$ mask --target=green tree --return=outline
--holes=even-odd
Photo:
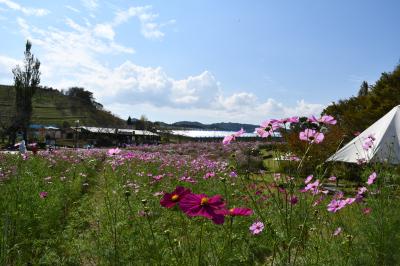
[[[365,81],[363,81],[360,87],[358,94],[359,98],[361,96],[367,96],[367,95],[369,91],[369,86],[367,82]]]
[[[24,140],[27,140],[27,134],[33,110],[32,105],[32,98],[40,84],[40,61],[31,53],[32,43],[28,40],[26,44],[24,55],[24,61],[22,69],[18,64],[12,71],[14,76],[14,85],[16,93],[15,101],[16,111],[14,123],[12,127],[11,142],[15,144],[16,133],[19,129],[23,132],[23,136]]]
[[[132,125],[132,120],[130,116],[129,116],[127,120],[127,124],[128,126]]]

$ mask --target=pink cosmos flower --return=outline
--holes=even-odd
[[[338,122],[334,119],[335,118],[329,115],[324,115],[318,120],[321,124],[322,123],[326,125],[334,125]]]
[[[365,182],[369,185],[372,185],[377,177],[377,176],[376,172],[373,172],[369,177],[367,182]]]
[[[187,215],[191,217],[200,216],[210,219],[216,224],[220,224],[224,223],[224,215],[220,213],[224,211],[225,204],[222,199],[221,195],[217,195],[210,197],[205,194],[189,194],[182,198],[179,205],[182,211]]]
[[[305,179],[304,183],[307,184],[310,182],[311,182],[312,178],[313,180],[313,175],[310,175]]]
[[[299,133],[299,136],[300,140],[308,141],[310,143],[317,143],[315,144],[321,143],[324,139],[324,134],[315,130],[311,129],[305,129],[305,130]]]
[[[320,118],[318,119],[314,116],[312,114],[312,116],[308,118],[309,123],[310,122],[319,123],[327,125],[334,125],[338,122],[332,116],[328,115],[324,115]]]
[[[191,193],[191,189],[187,189],[181,186],[177,186],[173,192],[171,193],[165,193],[160,202],[161,205],[166,208],[171,208],[181,201],[185,196]]]
[[[110,157],[111,156],[119,154],[121,151],[119,148],[111,148],[113,149],[109,149],[107,153]]]
[[[249,228],[251,232],[253,235],[257,235],[261,233],[264,229],[264,224],[262,222],[258,221],[254,223],[249,227]]]
[[[208,179],[215,176],[215,173],[213,172],[207,172],[203,177],[203,179]]]
[[[280,120],[272,119],[270,120],[264,121],[264,122],[260,124],[260,127],[255,129],[257,134],[261,137],[263,138],[267,138],[269,136],[273,135],[274,131],[280,128],[279,121]]]
[[[47,197],[48,196],[48,192],[43,191],[39,193],[39,197],[43,199]]]
[[[337,177],[336,176],[332,176],[327,179],[330,181],[336,181],[337,179]]]
[[[334,231],[333,236],[337,236],[342,232],[342,228],[340,227],[339,227]]]
[[[337,200],[333,199],[328,205],[327,211],[328,210],[330,212],[336,213],[336,212],[344,207],[345,207],[346,204],[344,200]]]
[[[344,200],[344,201],[346,205],[350,205],[356,201],[356,198],[348,198]]]
[[[361,187],[359,188],[358,189],[358,195],[362,195],[369,190],[365,187]]]
[[[225,136],[223,140],[223,144],[226,145],[230,144],[234,139],[235,141],[235,136],[233,135],[227,135],[229,136]]]
[[[319,193],[319,188],[320,184],[318,178],[315,182],[307,184],[307,185],[304,189],[304,191],[311,191],[311,193],[315,195]]]
[[[224,136],[223,143],[224,145],[228,145],[229,144],[238,137],[242,136],[245,132],[245,131],[242,127],[239,131],[234,133],[234,134],[226,136],[225,138]]]

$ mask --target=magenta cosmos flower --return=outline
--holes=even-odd
[[[251,233],[254,235],[260,234],[264,229],[264,224],[261,222],[260,221],[253,223],[249,228]]]
[[[187,189],[181,186],[179,186],[175,188],[175,190],[171,193],[165,193],[163,197],[160,201],[160,203],[163,207],[167,208],[171,208],[177,204],[179,202],[187,195],[191,193],[191,189]]]
[[[249,216],[253,214],[253,211],[251,209],[247,208],[232,208],[228,210],[223,210],[221,213],[225,214],[223,215],[236,216]]]
[[[223,144],[226,145],[230,144],[232,141],[236,139],[236,137],[238,137],[242,136],[245,132],[243,128],[240,129],[242,130],[238,130],[240,131],[234,133],[234,134],[226,136],[223,140]]]
[[[39,193],[39,197],[43,199],[47,197],[48,196],[48,192],[43,191]]]
[[[210,197],[205,194],[189,194],[182,198],[179,204],[180,207],[183,212],[190,217],[202,216],[208,219],[210,219],[216,224],[220,224],[224,223],[224,215],[223,215],[225,204],[222,199],[221,195],[217,195]]]
[[[305,129],[304,131],[299,133],[299,136],[300,140],[308,141],[310,143],[317,143],[315,144],[321,143],[324,139],[324,134],[315,130],[311,129]]]

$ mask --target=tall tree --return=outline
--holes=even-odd
[[[359,97],[363,96],[367,96],[367,95],[369,91],[369,83],[368,85],[367,81],[363,81],[360,87],[358,94]]]
[[[127,120],[127,124],[128,126],[132,125],[132,118],[129,116]]]
[[[14,85],[16,93],[15,104],[16,108],[16,112],[15,121],[13,127],[12,142],[15,143],[16,130],[20,130],[23,132],[23,136],[24,140],[27,140],[27,135],[28,129],[32,115],[33,108],[32,107],[32,98],[40,84],[40,61],[31,53],[32,43],[28,40],[25,47],[23,67],[22,68],[18,65],[12,70],[14,77]]]

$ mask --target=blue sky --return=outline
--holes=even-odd
[[[182,120],[195,120],[207,123],[223,121],[258,123],[265,119],[299,115],[318,114],[327,104],[356,94],[363,79],[372,83],[385,71],[391,71],[400,60],[400,37],[398,33],[400,2],[396,1],[343,0],[327,1],[308,0],[300,1],[230,1],[226,0],[182,1],[178,0],[140,1],[117,0],[113,1],[88,0],[66,1],[44,1],[0,0],[0,33],[2,37],[0,49],[0,83],[12,84],[11,68],[22,59],[25,39],[33,41],[33,51],[42,62],[42,85],[63,89],[73,86],[82,86],[94,92],[94,96],[110,110],[121,117],[146,115],[149,119],[170,122]]]

